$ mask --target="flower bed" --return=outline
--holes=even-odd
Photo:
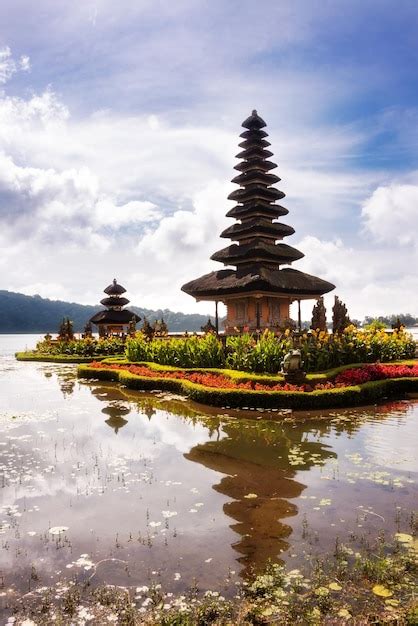
[[[233,380],[231,377],[221,374],[203,371],[199,372],[183,370],[174,370],[152,369],[144,365],[135,365],[110,363],[92,362],[90,367],[98,369],[120,370],[129,372],[136,376],[157,379],[165,379],[184,380],[204,386],[213,388],[226,389],[242,389],[262,391],[272,391],[276,390],[293,391],[304,391],[303,386],[297,386],[282,382],[277,383],[273,383],[269,385],[250,380],[243,382]]]
[[[397,365],[378,364],[368,365],[347,369],[325,383],[313,381],[302,385],[294,385],[283,381],[277,382],[273,378],[271,384],[261,383],[254,380],[248,380],[244,382],[237,381],[228,376],[207,371],[195,372],[197,371],[152,369],[143,364],[135,365],[93,361],[91,367],[97,369],[105,369],[126,371],[136,376],[157,379],[165,379],[184,380],[207,387],[222,389],[242,389],[260,391],[294,391],[310,393],[316,390],[328,390],[362,384],[372,381],[408,377],[418,377],[418,365],[395,364]]]
[[[156,390],[164,390],[182,394],[197,402],[217,406],[236,408],[271,408],[314,409],[352,406],[375,403],[383,398],[396,397],[408,392],[418,392],[418,365],[414,363],[391,365],[382,365],[351,367],[332,373],[333,379],[328,381],[325,375],[312,375],[310,381],[304,386],[288,385],[281,376],[269,377],[258,377],[240,373],[240,377],[234,372],[229,375],[221,370],[207,371],[173,369],[165,369],[160,366],[139,364],[115,363],[104,361],[78,367],[78,377],[119,382],[128,388],[145,391]],[[364,382],[357,383],[360,375]]]

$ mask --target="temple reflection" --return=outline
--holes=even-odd
[[[298,513],[297,500],[306,488],[303,479],[303,472],[324,464],[328,460],[337,456],[332,447],[337,437],[344,434],[351,439],[366,421],[383,421],[389,416],[403,415],[410,410],[411,403],[400,402],[356,409],[284,413],[238,411],[199,405],[172,394],[161,392],[152,394],[131,391],[112,383],[84,382],[80,385],[88,387],[93,395],[106,406],[100,410],[108,418],[104,421],[116,433],[128,423],[128,415],[146,415],[150,421],[159,413],[166,412],[191,426],[198,424],[204,427],[201,443],[193,446],[184,456],[187,461],[198,464],[217,474],[208,477],[213,489],[227,498],[221,510],[230,520],[230,528],[237,535],[232,547],[242,568],[243,577],[252,570],[262,570],[270,558],[280,562],[282,554],[291,546],[292,520]]]
[[[223,424],[220,436],[193,448],[184,457],[225,475],[219,482],[213,485],[214,490],[232,499],[223,506],[224,513],[233,520],[231,527],[240,537],[232,546],[240,555],[237,560],[244,566],[243,575],[250,569],[261,570],[269,559],[280,560],[280,554],[289,548],[287,539],[292,532],[292,527],[285,520],[297,514],[298,508],[291,500],[299,497],[305,488],[304,484],[295,479],[296,472],[289,463],[289,452],[297,448],[299,457],[303,460],[300,469],[307,470],[315,463],[335,455],[330,449],[318,442],[308,440],[306,432],[302,428],[284,431],[278,423],[245,421]]]
[[[101,412],[106,415],[109,415],[108,419],[105,420],[105,423],[115,431],[115,434],[128,423],[128,420],[123,417],[130,413],[130,409],[125,406],[121,405],[117,403],[110,403],[107,407],[103,408]]]

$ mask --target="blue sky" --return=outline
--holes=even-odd
[[[172,2],[89,0],[77,3],[40,0],[36,5],[26,0],[2,0],[0,11],[0,241],[4,253],[0,261],[1,288],[85,302],[97,302],[101,290],[115,274],[125,284],[135,304],[205,312],[211,308],[180,293],[180,285],[218,266],[208,260],[211,253],[225,245],[218,235],[224,226],[241,122],[255,107],[265,119],[290,213],[286,220],[297,232],[288,242],[300,248],[307,256],[294,266],[332,281],[354,317],[403,311],[418,314],[418,75],[418,4],[414,2],[357,1],[317,2],[176,0]]]

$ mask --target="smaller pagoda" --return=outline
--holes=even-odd
[[[107,297],[102,299],[100,303],[106,307],[106,309],[95,314],[89,321],[93,324],[98,327],[100,337],[117,335],[120,336],[125,336],[135,331],[136,325],[141,319],[140,317],[130,310],[124,308],[130,301],[122,295],[127,292],[124,287],[117,283],[115,278],[112,283],[104,291]]]

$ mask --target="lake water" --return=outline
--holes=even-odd
[[[383,528],[388,536],[397,531],[410,532],[410,514],[417,502],[417,462],[418,400],[402,401],[354,410],[308,413],[222,411],[194,404],[165,393],[147,394],[125,390],[111,383],[77,381],[75,366],[15,362],[13,352],[35,345],[37,337],[0,335],[0,609],[12,597],[68,578],[135,587],[158,581],[169,591],[180,592],[196,582],[201,590],[233,586],[252,569],[261,569],[271,557],[300,568],[312,556],[332,551],[337,539],[355,549],[361,541],[372,541]]]

